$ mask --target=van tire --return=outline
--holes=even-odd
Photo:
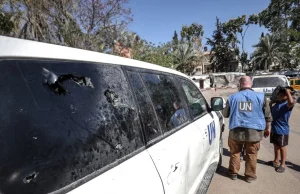
[[[222,134],[219,140],[219,160],[217,168],[217,171],[220,170],[221,166],[222,166],[222,162],[223,150],[223,145]]]

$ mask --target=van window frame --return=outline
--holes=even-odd
[[[159,139],[162,135],[163,137],[163,132],[157,116],[153,103],[152,99],[146,86],[141,77],[140,73],[132,70],[127,69],[124,65],[123,67],[123,71],[124,71],[126,75],[126,79],[127,79],[131,88],[133,92],[134,100],[137,108],[140,110],[141,108],[138,104],[136,95],[134,91],[134,86],[133,88],[131,81],[130,83],[128,72],[130,72],[137,73],[142,83],[143,87],[146,92],[147,97],[150,99],[150,104],[154,113],[156,122],[157,122],[158,128],[161,134],[157,137],[148,141],[149,138],[146,132],[145,126],[145,122],[144,124],[143,119],[140,111],[138,111],[140,121],[142,129],[143,136],[145,145],[149,142],[155,141]]]
[[[196,85],[190,80],[184,77],[176,76],[176,80],[178,84],[176,85],[180,86],[181,92],[183,94],[184,94],[185,101],[188,102],[188,100],[184,90],[181,86],[180,80],[177,79],[180,79],[186,81],[195,86],[201,95],[205,102],[206,106],[206,111],[200,115],[199,115],[195,117],[192,116],[193,114],[192,115],[190,108],[189,111],[190,114],[192,118],[192,121],[195,121],[205,116],[211,112],[211,108],[208,103],[206,99],[202,93]]]
[[[129,71],[140,73],[147,73],[161,75],[170,76],[173,78],[175,86],[177,89],[182,100],[183,100],[184,106],[188,107],[187,106],[187,102],[185,96],[181,91],[181,88],[178,86],[176,78],[177,75],[161,71],[154,70],[150,69],[141,68],[137,67],[123,66],[124,70]],[[151,141],[146,143],[146,149],[147,149],[168,137],[184,128],[189,125],[192,124],[193,120],[190,114],[190,110],[186,113],[187,117],[187,122],[169,131],[164,133]],[[154,107],[154,105],[151,97],[148,90],[144,82],[144,87],[146,87],[147,93],[151,99],[152,107]],[[161,128],[161,125],[158,119],[158,115],[157,115],[156,111],[154,111],[158,123],[160,128]],[[142,123],[142,127],[144,124],[145,123]],[[143,82],[145,81],[143,80],[142,80]],[[145,132],[142,133],[145,134]],[[146,137],[145,137],[146,139],[148,138]]]

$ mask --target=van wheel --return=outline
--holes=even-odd
[[[218,170],[221,168],[222,164],[223,148],[223,142],[222,137],[221,135],[219,142],[219,160],[218,164],[217,169]]]

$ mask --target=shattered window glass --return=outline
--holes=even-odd
[[[163,130],[163,132],[167,132],[188,122],[187,110],[185,103],[182,99],[175,85],[171,76],[162,75],[147,73],[140,73],[141,76],[150,94],[157,115],[159,119],[160,125]]]
[[[138,112],[133,101],[133,95],[120,66],[99,64],[83,62],[75,62],[31,60],[20,60],[0,62],[0,92],[1,96],[0,107],[0,144],[1,148],[0,161],[0,193],[49,193],[72,183],[126,156],[144,145],[141,133],[141,126],[139,121]]]
[[[147,141],[150,141],[158,137],[162,134],[159,128],[158,124],[152,104],[151,99],[150,99],[146,89],[143,84],[143,82],[140,77],[138,73],[129,71],[128,74],[129,80],[133,88],[137,102],[139,107],[140,113],[143,123],[147,139]]]
[[[195,85],[189,81],[182,79],[178,79],[183,90],[184,90],[186,97],[188,101],[188,107],[194,118],[201,116],[207,113],[207,106],[205,98],[203,96]]]

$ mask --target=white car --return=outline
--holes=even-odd
[[[290,86],[290,82],[288,80],[286,76],[282,75],[266,75],[262,76],[254,76],[252,79],[253,84],[252,88],[254,91],[264,93],[267,98],[269,99],[271,96],[275,88],[279,85],[284,86],[282,87],[289,86]]]
[[[37,193],[106,194],[187,194],[206,193],[208,187],[217,167],[221,165],[222,153],[222,132],[224,128],[224,121],[220,111],[224,106],[224,100],[218,97],[213,98],[210,107],[196,85],[185,75],[174,70],[134,60],[77,49],[0,36],[0,92],[1,96],[0,107],[0,193],[5,194],[15,193],[30,194]]]

